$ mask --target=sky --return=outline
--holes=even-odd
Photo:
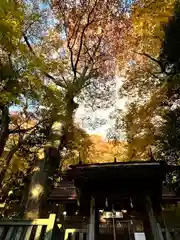
[[[120,77],[116,76],[116,101],[114,105],[107,109],[99,109],[95,111],[89,108],[86,108],[82,105],[79,107],[75,115],[75,121],[80,124],[80,126],[84,129],[90,134],[97,134],[102,136],[102,138],[106,139],[106,137],[108,129],[112,127],[114,122],[114,120],[109,118],[109,117],[114,110],[118,108],[119,109],[124,109],[126,100],[124,99],[120,99],[119,96],[118,92],[120,87],[122,83],[122,77]],[[85,117],[89,117],[89,118],[92,123],[95,123],[96,119],[98,118],[99,121],[102,120],[104,124],[97,124],[97,127],[95,127],[92,129],[87,122],[82,120]]]

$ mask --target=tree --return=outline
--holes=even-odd
[[[109,5],[104,5],[103,1],[93,1],[76,3],[76,1],[54,1],[54,9],[55,15],[58,21],[57,27],[61,34],[61,38],[64,43],[62,51],[63,51],[63,60],[67,62],[67,66],[60,76],[52,80],[64,90],[64,102],[66,103],[65,118],[66,120],[63,125],[61,142],[58,149],[63,149],[63,148],[73,136],[68,137],[68,133],[73,124],[73,115],[78,106],[75,100],[81,94],[87,92],[91,97],[95,90],[94,96],[97,98],[103,97],[100,91],[109,88],[109,81],[112,82],[112,79],[115,73],[115,69],[114,60],[116,55],[115,51],[115,47],[118,46],[116,37],[112,39],[112,36],[121,36],[120,30],[122,27],[118,28],[115,24],[119,21],[122,21],[124,17],[121,11],[117,13],[118,3],[115,1],[109,1]]]
[[[180,6],[178,0],[175,7],[174,16],[170,19],[165,27],[165,36],[164,41],[161,48],[160,56],[160,60],[163,66],[167,73],[167,79],[166,84],[167,88],[165,105],[166,109],[163,113],[162,117],[164,121],[161,127],[158,135],[157,140],[159,144],[160,151],[159,152],[159,156],[165,158],[167,162],[175,164],[179,164],[179,147],[178,143],[179,139],[179,105],[178,103],[180,98],[179,91],[180,87],[179,82],[179,59],[178,42],[180,38],[179,31],[180,17],[179,12],[180,14]],[[163,157],[161,153],[161,152],[163,152]]]
[[[61,92],[54,84],[45,82],[44,65],[41,58],[36,57],[30,50],[27,39],[32,43],[39,43],[45,30],[45,25],[49,29],[53,27],[48,24],[47,8],[44,12],[37,1],[26,2],[20,1],[2,1],[0,12],[0,52],[1,56],[0,65],[0,76],[1,84],[0,89],[1,93],[0,102],[0,114],[1,118],[0,127],[0,154],[2,166],[0,174],[0,184],[3,191],[8,192],[7,181],[13,174],[11,170],[15,160],[25,161],[27,165],[22,172],[24,177],[28,171],[31,173],[36,161],[39,149],[43,148],[51,141],[50,134],[53,123],[61,118],[63,110],[62,96]],[[16,120],[12,117],[12,110],[14,107],[18,108],[18,116]],[[46,108],[51,106],[51,110]],[[36,48],[37,52],[40,49]],[[22,116],[25,116],[23,120]]]
[[[179,109],[178,105],[179,97],[179,53],[178,48],[179,30],[179,3],[174,1],[173,1],[166,5],[169,9],[169,18],[165,17],[165,21],[153,24],[153,21],[148,21],[148,18],[144,18],[144,15],[150,13],[149,6],[145,4],[143,9],[139,11],[143,18],[139,21],[146,22],[147,20],[151,27],[146,29],[149,31],[149,38],[140,38],[140,50],[136,51],[139,61],[134,58],[134,62],[129,66],[128,75],[120,92],[124,95],[129,94],[136,102],[128,105],[129,109],[124,121],[127,122],[127,118],[133,119],[133,115],[135,120],[131,122],[130,129],[127,129],[128,137],[130,139],[130,154],[133,147],[137,150],[139,145],[141,148],[145,144],[146,148],[153,147],[153,154],[158,159],[164,159],[169,163],[177,164],[179,160],[178,133],[179,131]],[[157,7],[155,10],[151,7],[155,13],[160,12],[158,16],[160,16],[162,9]],[[151,39],[152,38],[160,43],[156,43],[157,48],[151,47],[155,45]],[[162,31],[157,32],[156,38],[154,38],[154,30],[159,29]],[[141,142],[136,141],[137,139],[136,134],[140,135]],[[143,134],[147,132],[148,142],[146,142],[146,135]],[[143,151],[139,151],[139,153],[144,153],[144,148]],[[138,8],[136,8],[136,14],[138,13]],[[159,4],[157,2],[151,4]],[[167,9],[163,8],[163,12]]]
[[[89,161],[90,149],[93,143],[90,135],[88,134],[82,129],[77,125],[75,125],[73,130],[75,138],[71,140],[70,146],[68,146],[68,150],[65,154],[62,160],[64,160],[61,162],[61,166],[63,166],[63,169],[66,169],[68,165],[83,163],[88,163]]]
[[[115,158],[117,162],[122,162],[127,160],[127,146],[126,142],[120,141],[117,140],[116,142],[112,140],[107,141],[107,140],[102,138],[101,136],[96,135],[92,135],[91,134],[90,139],[92,142],[91,146],[89,148],[89,154],[87,160],[90,163],[105,163],[109,162],[113,163],[115,160]]]
[[[162,56],[164,51],[164,44],[168,46],[166,29],[170,22],[172,21],[175,1],[170,1],[165,4],[166,1],[158,1],[149,3],[148,1],[141,1],[133,4],[132,21],[132,31],[128,32],[127,41],[130,46],[130,50],[125,61],[129,60],[125,77],[120,92],[121,96],[128,96],[129,100],[127,104],[128,110],[124,117],[127,132],[127,136],[129,143],[129,148],[130,156],[139,157],[150,157],[146,154],[151,147],[155,156],[159,158],[158,151],[158,145],[157,136],[160,132],[160,127],[165,123],[164,114],[168,108],[170,109],[172,101],[172,94],[170,94],[171,88],[175,86],[172,79],[178,78],[174,76],[170,78],[169,65],[165,66],[164,61]]]
[[[106,5],[103,1],[97,1],[82,2],[70,1],[52,1],[53,7],[53,16],[54,22],[53,27],[46,35],[42,37],[42,41],[31,43],[28,36],[24,36],[25,41],[33,58],[38,59],[41,63],[38,69],[49,82],[53,83],[60,88],[63,94],[64,110],[61,120],[61,134],[58,149],[61,153],[68,152],[75,138],[74,114],[79,105],[77,101],[82,100],[85,96],[87,104],[88,96],[92,104],[95,99],[99,100],[95,102],[98,106],[102,104],[106,106],[109,99],[108,91],[111,92],[114,85],[115,65],[116,52],[121,43],[123,35],[123,28],[127,20],[125,15],[123,6],[117,1],[108,1]],[[51,57],[47,56],[47,51],[51,53]],[[124,24],[120,25],[116,24],[120,21]]]
[[[20,127],[16,126],[15,129],[11,128],[12,124],[10,114],[10,107],[18,104],[20,108],[24,108],[26,112],[28,107],[28,102],[38,101],[38,97],[37,90],[32,86],[39,83],[39,87],[44,86],[40,82],[38,78],[35,78],[35,74],[30,67],[32,62],[28,59],[27,54],[27,49],[25,45],[22,41],[22,32],[27,25],[32,21],[36,21],[34,13],[30,18],[26,20],[27,15],[25,12],[25,5],[19,3],[15,1],[2,1],[1,11],[0,26],[1,30],[0,39],[0,52],[1,56],[0,65],[1,94],[0,102],[1,116],[0,141],[0,157],[2,157],[4,153],[4,150],[10,135],[19,133],[20,135],[33,129],[23,129]],[[1,174],[3,177],[6,168],[9,164],[12,154],[15,150],[15,147],[14,150],[9,152],[9,154],[5,159],[5,164],[2,170],[3,174]],[[19,142],[16,147],[19,146]]]

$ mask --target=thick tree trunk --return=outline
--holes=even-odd
[[[33,175],[31,180],[29,192],[25,210],[25,217],[26,219],[30,219],[39,218],[39,211],[42,197],[43,197],[45,185],[45,181],[47,177],[47,172],[44,171],[45,165],[45,161],[44,159],[42,160],[38,160],[36,166],[35,166]]]
[[[9,124],[10,120],[9,115],[9,110],[8,106],[4,106],[2,107],[1,108],[1,120],[0,137],[0,157],[2,157],[4,150],[9,134]]]
[[[62,132],[59,146],[58,150],[60,151],[65,147],[67,147],[70,142],[71,145],[71,141],[73,140],[73,133],[74,121],[73,116],[74,118],[75,111],[78,107],[79,106],[78,104],[74,102],[73,97],[69,97],[68,93],[65,99],[66,103],[66,113],[65,120],[62,127]]]
[[[48,192],[48,186],[47,181],[48,183],[48,177],[51,177],[57,168],[59,164],[60,158],[58,152],[58,150],[54,148],[47,148],[45,152],[45,158],[41,160],[38,160],[36,166],[35,166],[31,181],[30,186],[29,192],[24,215],[26,219],[32,219],[41,217],[42,207],[45,201],[46,203],[46,199]]]
[[[33,219],[42,216],[42,211],[41,210],[43,205],[44,207],[46,202],[48,191],[48,187],[50,184],[48,186],[48,177],[52,177],[59,166],[60,164],[60,156],[59,154],[64,147],[68,147],[68,144],[72,141],[73,135],[72,136],[73,123],[73,119],[74,113],[78,106],[78,104],[74,102],[73,98],[68,95],[65,97],[66,109],[66,114],[64,122],[62,129],[62,133],[58,150],[53,148],[49,148],[46,152],[45,162],[44,160],[38,161],[31,181],[30,188],[25,210],[25,218],[28,219]]]

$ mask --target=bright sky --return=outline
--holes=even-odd
[[[95,111],[89,108],[86,108],[82,105],[81,104],[77,111],[75,117],[76,120],[80,125],[83,128],[89,133],[92,134],[96,134],[100,135],[104,138],[106,138],[107,130],[111,127],[112,127],[114,121],[113,120],[109,118],[110,114],[116,109],[123,109],[125,104],[125,99],[119,99],[118,92],[121,85],[122,79],[121,77],[116,76],[116,100],[115,105],[107,109],[99,109]],[[81,119],[85,117],[89,117],[92,123],[98,118],[98,119],[103,120],[104,124],[98,124],[98,126],[97,127],[92,129],[85,121],[81,121],[83,120]]]

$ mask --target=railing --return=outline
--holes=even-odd
[[[64,236],[64,240],[87,240],[87,230],[85,229],[66,229],[65,232]],[[179,240],[180,238],[180,229],[171,229],[169,232],[169,234],[167,234],[166,229],[162,229],[163,236],[164,240]],[[143,232],[134,232],[133,235],[136,235],[141,234],[140,238],[145,239],[145,233]]]
[[[165,240],[179,240],[180,238],[180,228],[172,228],[170,229],[162,229],[162,232]]]
[[[3,240],[9,240],[13,239],[16,240],[23,239],[28,240],[32,239],[37,240],[37,239],[50,240],[52,239],[52,235],[56,216],[55,214],[50,214],[48,219],[36,219],[31,221],[29,220],[1,220],[0,223],[0,239]]]
[[[86,240],[87,238],[87,230],[83,229],[66,229],[65,231],[64,240],[77,240],[75,239],[82,240]]]

